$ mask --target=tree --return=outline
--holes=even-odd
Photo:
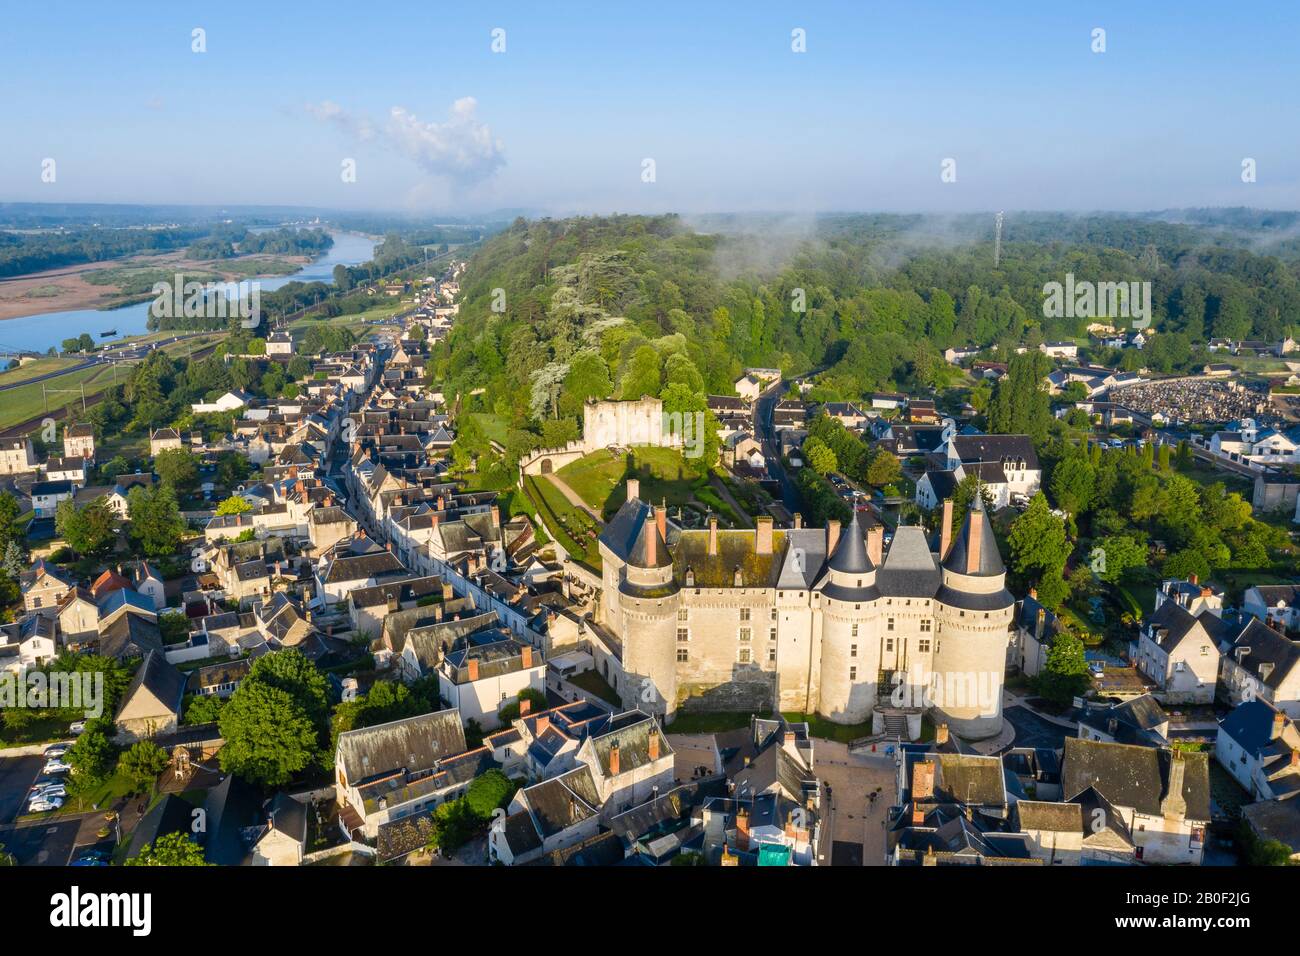
[[[146,488],[138,485],[132,488],[128,496],[128,511],[131,538],[138,543],[146,555],[151,557],[169,555],[176,552],[187,529],[186,523],[180,512],[174,490],[165,483],[152,488]]]
[[[198,462],[194,455],[185,448],[165,449],[158,453],[154,460],[153,470],[159,475],[160,479],[178,492],[191,490],[198,485]]]
[[[1052,472],[1050,486],[1058,507],[1072,515],[1078,515],[1087,510],[1093,494],[1095,477],[1092,465],[1082,453],[1076,452],[1058,462]]]
[[[253,506],[244,497],[237,495],[233,495],[225,499],[218,504],[215,514],[218,516],[236,515],[246,513],[253,510]]]
[[[328,767],[331,755],[326,749],[330,736],[328,683],[324,675],[300,652],[291,648],[260,657],[222,709],[217,724],[226,743],[220,754],[222,770],[234,772],[251,782],[265,786],[284,786],[296,774],[313,766]]]
[[[153,843],[146,845],[136,857],[128,859],[124,864],[130,866],[208,866],[203,851],[188,833],[174,832],[158,837]]]
[[[161,773],[165,770],[169,763],[168,755],[158,746],[151,741],[146,740],[135,743],[122,754],[118,763],[118,770],[130,779],[135,785],[135,792],[142,792],[152,787]]]
[[[55,521],[56,533],[75,551],[84,555],[98,554],[107,549],[116,536],[116,519],[105,497],[100,496],[79,509],[71,500],[61,501],[56,510]]]
[[[320,748],[316,730],[309,715],[287,692],[266,684],[245,680],[229,698],[221,713],[218,726],[225,743],[219,755],[222,771],[235,773],[249,782],[266,787],[281,787],[289,783],[294,775],[319,762]]]
[[[101,717],[90,721],[63,759],[71,767],[69,791],[83,794],[103,783],[111,774],[119,750],[112,739],[117,729],[110,718]]]
[[[807,464],[817,473],[824,476],[838,470],[838,464],[835,452],[820,439],[815,437],[808,437],[803,446],[802,451]]]
[[[494,811],[506,807],[518,787],[501,771],[492,769],[474,779],[471,783],[466,794],[466,799],[470,810],[481,819],[486,821],[492,818]]]
[[[883,487],[899,480],[902,475],[902,469],[897,457],[885,449],[877,448],[868,463],[865,476],[866,481],[874,487]]]
[[[1070,632],[1062,630],[1055,635],[1038,681],[1038,691],[1046,699],[1059,707],[1064,707],[1087,686],[1088,670],[1083,642]]]
[[[1195,574],[1200,580],[1208,580],[1211,574],[1211,567],[1204,554],[1197,550],[1188,548],[1176,552],[1168,556],[1163,564],[1161,573],[1164,578],[1188,579]]]
[[[1112,584],[1118,584],[1129,568],[1145,566],[1147,551],[1145,546],[1131,535],[1110,535],[1098,540],[1094,546],[1092,564],[1101,579]]]

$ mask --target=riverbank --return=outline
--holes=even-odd
[[[171,281],[178,272],[195,282],[235,282],[256,278],[280,278],[298,274],[314,261],[309,256],[274,256],[256,255],[225,260],[198,260],[186,258],[182,251],[158,255],[134,256],[123,259],[107,260],[0,279],[0,321],[74,310],[110,310],[150,300],[154,281]]]

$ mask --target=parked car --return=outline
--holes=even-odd
[[[46,798],[42,797],[32,801],[29,805],[28,810],[33,813],[49,812],[60,809],[63,805],[64,801],[62,797],[54,797]]]
[[[77,721],[72,723],[69,728],[69,732],[74,735],[80,735],[86,729],[86,721],[82,720],[83,721]]]
[[[41,773],[48,774],[62,774],[67,773],[71,770],[70,766],[60,759],[56,758],[47,760]]]
[[[67,794],[66,789],[61,783],[40,788],[34,788],[29,795],[29,803],[42,799],[48,799],[53,797],[66,798]]]
[[[59,743],[50,745],[45,749],[44,754],[47,760],[58,758],[62,758],[70,748],[68,744]]]

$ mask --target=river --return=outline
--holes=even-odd
[[[152,300],[108,310],[84,309],[42,313],[0,321],[0,346],[7,349],[45,353],[50,347],[59,348],[64,340],[88,332],[98,344],[127,336],[146,334],[148,314]],[[371,260],[377,242],[364,235],[330,230],[335,243],[325,254],[291,275],[257,279],[262,292],[273,291],[293,281],[332,281],[332,271],[337,264],[352,266]],[[101,336],[108,330],[115,330],[115,336]]]

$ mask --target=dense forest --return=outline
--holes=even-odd
[[[160,229],[123,228],[119,229],[91,228],[76,228],[53,232],[32,234],[0,231],[0,277],[12,276],[132,255],[162,253],[184,248],[210,233],[210,227],[194,226]]]
[[[586,398],[662,396],[670,410],[700,407],[705,393],[731,394],[733,380],[748,366],[779,366],[787,375],[820,372],[815,399],[855,399],[879,389],[943,389],[960,374],[941,358],[946,346],[974,346],[1006,361],[1015,345],[1085,336],[1089,319],[1043,317],[1044,285],[1072,275],[1081,282],[1150,281],[1154,335],[1144,352],[1091,350],[1094,361],[1145,365],[1158,372],[1183,371],[1207,360],[1202,346],[1209,337],[1280,339],[1300,316],[1300,273],[1295,260],[1253,251],[1227,219],[1202,224],[1136,217],[1008,216],[998,265],[994,265],[992,217],[825,216],[794,231],[781,221],[741,224],[724,217],[688,225],[674,215],[516,221],[475,253],[462,289],[460,320],[435,355],[432,371],[460,396],[483,386],[471,409],[494,414],[510,428],[512,451],[540,437],[551,443],[576,435]],[[1026,415],[1009,386],[993,411],[1009,428]],[[1021,361],[1014,377],[1034,391],[1039,369]],[[1275,223],[1279,236],[1291,227],[1284,219]]]
[[[333,238],[327,231],[318,228],[306,229],[283,228],[256,232],[237,227],[222,227],[203,239],[191,245],[186,253],[192,259],[222,259],[245,255],[264,254],[318,257],[333,246]]]

